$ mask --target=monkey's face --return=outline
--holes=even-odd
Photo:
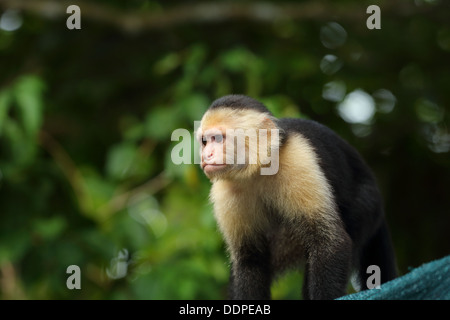
[[[267,155],[267,149],[270,148],[270,144],[265,143],[259,147],[259,143],[264,140],[260,138],[261,131],[265,131],[273,129],[274,125],[267,117],[267,115],[250,110],[241,111],[222,109],[207,111],[203,118],[199,129],[197,132],[197,138],[201,145],[201,167],[208,178],[212,180],[221,179],[245,179],[257,173],[261,167],[261,160],[268,157],[260,153],[263,149]]]
[[[197,134],[197,137],[201,145],[201,167],[205,174],[209,179],[230,178],[237,175],[239,170],[245,167],[246,162],[245,160],[238,164],[236,162],[236,154],[238,153],[235,147],[234,135],[228,128],[228,130],[223,126],[218,126],[216,127],[209,127],[204,130],[200,129]]]
[[[205,174],[210,178],[215,174],[223,172],[227,168],[225,141],[226,137],[221,128],[212,127],[213,128],[202,131],[201,135],[199,139],[202,147],[201,154],[201,166]]]

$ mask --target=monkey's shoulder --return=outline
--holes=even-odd
[[[320,165],[327,177],[332,183],[336,183],[344,177],[357,176],[372,179],[372,175],[365,162],[357,150],[330,128],[313,120],[289,118],[280,118],[278,124],[279,128],[283,130],[282,137],[283,145],[288,145],[291,150],[293,145],[298,145],[298,142],[292,143],[287,143],[291,140],[296,140],[295,137],[299,135],[314,152]]]
[[[300,134],[306,138],[310,140],[326,140],[331,142],[335,142],[337,140],[342,140],[335,132],[326,126],[315,121],[306,119],[292,118],[282,118],[278,120],[278,126],[282,129],[284,133],[288,136],[295,133]]]
[[[315,150],[317,152],[322,154],[324,152],[340,153],[344,153],[349,156],[354,157],[354,156],[358,157],[355,149],[346,141],[342,138],[334,131],[328,127],[318,122],[309,119],[289,118],[279,118],[277,124],[280,129],[282,129],[282,139],[284,143],[290,136],[298,134],[305,138]]]

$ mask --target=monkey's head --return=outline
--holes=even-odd
[[[204,115],[197,133],[197,138],[201,145],[201,167],[208,178],[212,180],[225,179],[245,179],[259,173],[259,169],[271,167],[274,161],[273,156],[278,156],[278,151],[280,144],[276,119],[264,105],[254,99],[241,95],[228,95],[214,101]]]

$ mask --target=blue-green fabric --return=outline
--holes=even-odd
[[[427,263],[419,267],[400,277],[381,285],[380,289],[367,290],[352,294],[339,298],[339,300],[450,300],[450,255],[443,258]]]

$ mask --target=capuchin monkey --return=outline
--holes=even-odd
[[[276,119],[262,103],[243,95],[229,95],[215,100],[204,115],[197,133],[197,138],[201,144],[201,167],[212,183],[210,196],[219,228],[225,239],[231,260],[231,269],[229,295],[233,299],[270,299],[271,282],[282,272],[294,268],[304,267],[303,293],[304,299],[332,299],[345,295],[350,274],[354,272],[362,288],[367,288],[368,266],[375,265],[380,268],[381,284],[396,277],[395,260],[390,238],[384,217],[382,200],[373,174],[354,149],[327,127],[313,121],[300,119]]]

